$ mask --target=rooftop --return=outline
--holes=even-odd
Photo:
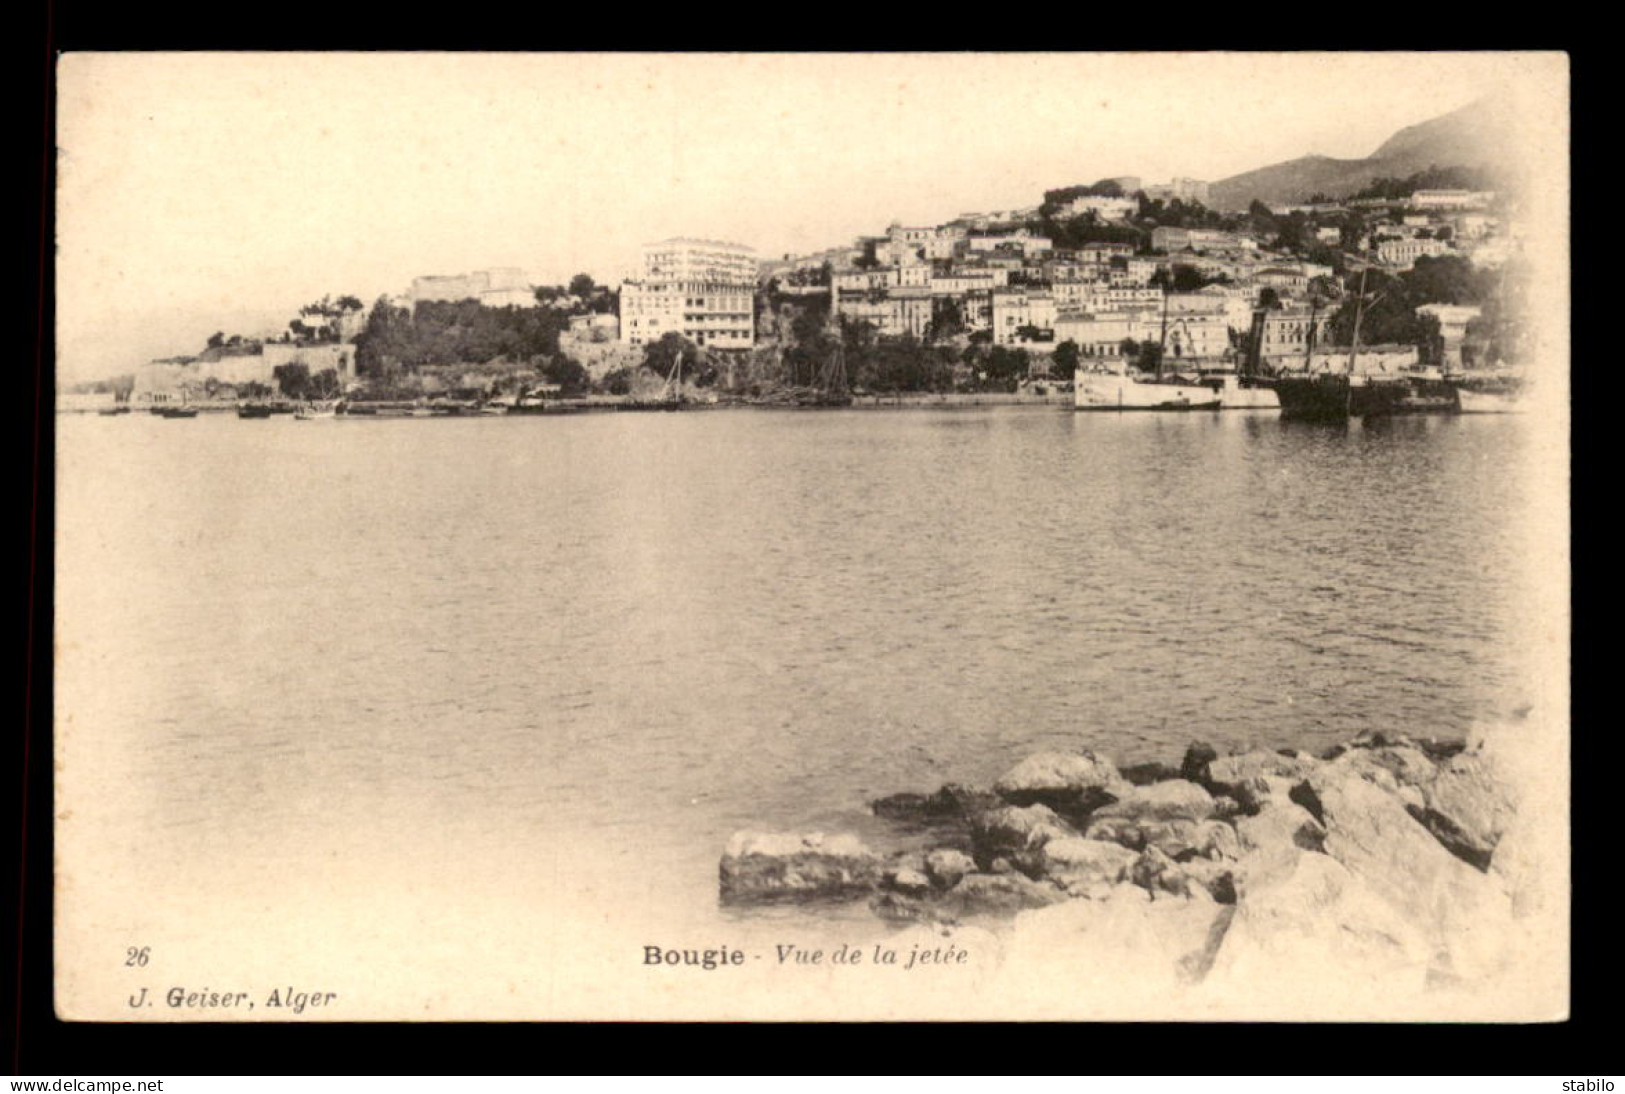
[[[754,249],[745,245],[731,242],[690,237],[674,237],[645,245],[645,248],[684,245],[710,247],[736,251],[745,254],[755,254]]]

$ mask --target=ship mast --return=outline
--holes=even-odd
[[[682,350],[678,349],[675,356],[672,370],[668,375],[666,383],[666,396],[671,399],[676,399],[680,397]]]
[[[1156,381],[1161,382],[1163,375],[1163,363],[1166,351],[1168,316],[1169,291],[1172,275],[1170,271],[1163,285],[1164,299],[1159,346],[1159,352],[1156,367]]]
[[[1362,267],[1359,294],[1357,298],[1356,313],[1352,336],[1350,353],[1347,371],[1351,376],[1355,371],[1361,321],[1363,317],[1363,309],[1366,279],[1369,267]]]
[[[1319,297],[1312,292],[1310,296],[1311,311],[1308,326],[1306,331],[1305,368],[1305,374],[1310,373],[1312,366],[1312,352],[1314,344],[1318,313]]]

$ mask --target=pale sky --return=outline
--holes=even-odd
[[[246,334],[282,328],[301,305],[329,293],[374,298],[406,290],[414,276],[517,266],[552,284],[582,270],[610,283],[636,271],[639,244],[679,234],[737,241],[768,255],[833,247],[892,222],[937,223],[962,212],[1037,204],[1046,189],[1131,173],[1152,184],[1177,175],[1212,180],[1309,153],[1362,158],[1398,129],[1456,109],[1502,85],[1518,54],[729,55],[338,54],[68,54],[59,67],[58,373],[64,382],[130,371],[154,356],[197,352],[213,330]]]

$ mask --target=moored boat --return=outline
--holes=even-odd
[[[270,406],[262,404],[239,404],[237,408],[237,416],[241,419],[269,419],[274,411]]]
[[[1519,371],[1499,368],[1470,370],[1447,376],[1445,381],[1455,388],[1462,413],[1518,413],[1525,409],[1524,398],[1526,387],[1523,376]]]
[[[1341,420],[1411,414],[1455,414],[1461,409],[1455,388],[1433,370],[1416,369],[1391,373],[1356,372],[1360,346],[1360,331],[1366,304],[1365,293],[1365,273],[1363,269],[1346,368],[1342,371],[1309,371],[1307,349],[1305,371],[1276,376],[1275,389],[1285,418],[1316,420]],[[1307,344],[1313,346],[1313,327]]]
[[[1303,419],[1334,420],[1414,414],[1437,413],[1454,414],[1461,410],[1456,390],[1444,381],[1423,376],[1396,375],[1388,376],[1321,372],[1277,377],[1276,388],[1284,416]]]
[[[1221,391],[1199,381],[1176,376],[1164,376],[1163,363],[1166,352],[1168,320],[1168,291],[1165,285],[1163,299],[1162,328],[1154,376],[1131,376],[1126,365],[1121,363],[1116,370],[1091,372],[1078,371],[1074,378],[1074,409],[1082,411],[1125,411],[1134,410],[1157,411],[1216,410],[1222,407]]]
[[[294,416],[296,420],[332,420],[338,418],[338,408],[336,403],[311,403],[295,412]]]
[[[1206,384],[1175,379],[1135,378],[1124,372],[1091,373],[1079,371],[1074,379],[1074,409],[1081,411],[1119,411],[1140,410],[1155,411],[1216,410],[1222,407],[1221,393]]]
[[[1275,391],[1273,379],[1227,374],[1204,379],[1204,384],[1213,388],[1218,394],[1221,403],[1220,410],[1281,410],[1281,403]]]

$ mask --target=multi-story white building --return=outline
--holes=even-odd
[[[1094,307],[1098,310],[1114,310],[1126,307],[1160,305],[1164,292],[1159,288],[1136,285],[1119,286],[1114,285],[1100,289],[1096,292]]]
[[[832,276],[832,286],[838,292],[884,291],[902,284],[902,268],[893,266],[873,267],[836,271]]]
[[[1057,319],[1055,329],[1056,342],[1071,340],[1077,344],[1083,358],[1110,359],[1121,357],[1121,344],[1125,340],[1158,344],[1165,346],[1164,362],[1170,367],[1211,365],[1220,362],[1230,350],[1230,330],[1225,320],[1221,315],[1190,313],[1164,315],[1160,309],[1148,307],[1093,313],[1066,313]]]
[[[1050,251],[1053,247],[1053,243],[1049,238],[1035,235],[1025,230],[1011,232],[968,237],[968,245],[971,252],[978,253],[995,251],[1003,247],[1007,247],[1019,250],[1024,256],[1039,254]]]
[[[1214,364],[1223,359],[1230,349],[1230,326],[1223,316],[1209,312],[1176,314],[1170,313],[1167,324],[1165,361],[1171,365],[1186,363],[1199,363]]]
[[[1294,369],[1303,367],[1312,342],[1318,342],[1324,337],[1323,328],[1331,313],[1325,310],[1315,310],[1305,307],[1269,311],[1264,313],[1258,350],[1261,363],[1272,369]]]
[[[1131,197],[1114,197],[1102,195],[1084,195],[1073,199],[1058,210],[1060,217],[1074,217],[1093,212],[1099,220],[1113,221],[1127,220],[1138,212],[1138,200]]]
[[[1167,184],[1145,187],[1144,191],[1148,199],[1169,201],[1176,200],[1187,203],[1198,202],[1206,205],[1209,201],[1209,184],[1205,181],[1187,178],[1176,177]]]
[[[1055,280],[1051,286],[1051,293],[1058,311],[1088,309],[1095,297],[1101,290],[1101,286],[1095,282],[1076,280]]]
[[[620,303],[622,341],[636,346],[656,341],[668,333],[676,333],[705,348],[748,349],[754,344],[754,293],[758,266],[754,251],[740,244],[676,237],[643,247],[643,278],[622,283]]]
[[[491,307],[517,306],[526,307],[535,305],[534,287],[525,271],[518,268],[495,268],[466,274],[446,276],[432,275],[415,278],[409,293],[412,303],[431,301],[455,302],[472,299]]]
[[[1383,264],[1402,269],[1410,269],[1418,258],[1426,256],[1433,257],[1445,254],[1452,250],[1450,243],[1434,239],[1386,239],[1378,242],[1376,246],[1377,258]]]
[[[1195,251],[1241,248],[1247,246],[1242,240],[1233,234],[1214,229],[1170,227],[1158,227],[1152,230],[1152,245],[1155,249],[1171,253],[1188,249]]]
[[[1049,292],[1018,289],[1004,289],[993,291],[991,299],[992,332],[994,344],[1014,344],[1025,341],[1042,341],[1047,339],[1034,339],[1024,336],[1019,332],[1028,327],[1047,332],[1053,330],[1057,314],[1055,298]]]
[[[1007,284],[1009,271],[1002,268],[991,267],[934,275],[928,283],[933,295],[955,296],[1003,287]]]
[[[923,338],[929,329],[934,313],[934,301],[930,294],[917,291],[907,294],[898,293],[879,300],[869,300],[864,298],[836,299],[836,312],[841,318],[871,323],[880,335],[891,336],[912,335],[917,338]]]
[[[1250,277],[1253,283],[1275,289],[1280,295],[1299,295],[1306,292],[1310,278],[1299,269],[1288,266],[1277,266],[1258,270]]]
[[[1494,191],[1472,191],[1464,189],[1417,190],[1411,197],[1409,202],[1412,207],[1420,209],[1459,209],[1484,208],[1493,202],[1495,195]]]
[[[1057,343],[1071,341],[1078,345],[1082,358],[1114,360],[1121,357],[1121,345],[1124,340],[1143,341],[1157,339],[1160,333],[1160,318],[1146,310],[1127,310],[1118,312],[1071,313],[1058,316],[1054,330]]]
[[[1108,265],[1115,258],[1131,255],[1134,250],[1133,245],[1127,243],[1091,242],[1083,245],[1078,251],[1078,256],[1082,262],[1100,265]]]
[[[928,263],[918,262],[902,265],[897,268],[898,278],[899,287],[929,287],[933,272],[933,267]]]

